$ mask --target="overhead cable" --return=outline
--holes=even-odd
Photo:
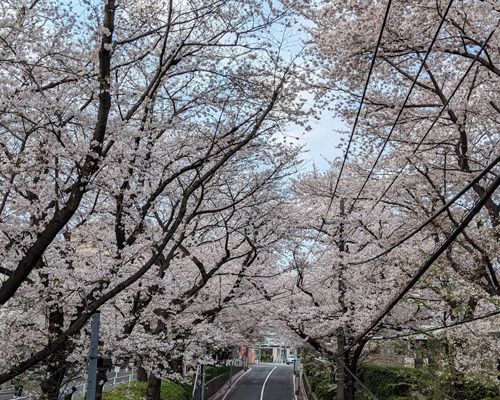
[[[418,233],[452,205],[483,178],[486,175],[500,162],[500,156],[498,156],[483,170],[458,193],[451,199],[434,213],[434,214],[413,230],[401,239],[396,242],[388,248],[380,253],[367,259],[361,261],[349,262],[350,265],[361,265],[375,260],[389,253],[404,243]]]
[[[431,327],[426,329],[419,330],[409,333],[395,335],[389,336],[383,336],[371,337],[368,339],[374,341],[385,340],[390,340],[402,338],[409,337],[416,335],[423,334],[446,329],[476,321],[493,317],[494,316],[500,315],[500,308],[495,310],[472,317],[463,319],[449,324],[445,324],[440,326]]]
[[[497,189],[500,184],[500,174],[490,185],[472,208],[450,234],[429,257],[407,284],[401,290],[389,303],[360,335],[358,335],[352,343],[347,347],[346,351],[351,349],[371,332],[392,310],[417,283],[424,274],[440,256],[455,240],[479,212]]]
[[[488,43],[491,38],[495,32],[495,28],[482,44],[479,50],[476,54],[469,66],[457,84],[454,89],[441,108],[439,112],[430,125],[426,132],[420,140],[411,155],[415,155],[418,150],[433,128],[443,113],[473,67]],[[382,200],[406,167],[409,163],[408,159],[402,168],[401,168],[376,202],[375,206],[379,204],[381,200]]]
[[[379,152],[375,161],[372,166],[368,175],[365,179],[355,199],[351,204],[350,209],[352,211],[356,202],[358,200],[367,184],[387,145],[401,116],[417,82],[435,43],[439,35],[441,29],[446,19],[448,13],[452,5],[454,0],[450,0],[446,9],[442,16],[437,29],[416,74],[404,101],[398,112],[397,116],[390,129],[389,133],[385,139],[382,147]]]

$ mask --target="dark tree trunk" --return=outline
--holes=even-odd
[[[108,380],[107,377],[107,373],[109,369],[110,368],[106,366],[102,366],[98,368],[97,373],[96,397],[96,400],[100,400],[102,399],[103,389],[105,384]]]
[[[44,378],[40,385],[40,388],[42,392],[42,400],[58,400],[59,393],[66,370],[65,365],[65,351],[58,351],[52,355],[47,359],[46,368],[46,373]]]
[[[146,395],[147,399],[150,400],[160,400],[161,384],[161,379],[157,378],[153,373],[150,373],[149,377],[147,390]]]
[[[416,346],[415,351],[415,359],[414,364],[415,368],[423,368],[424,366],[424,359],[423,350],[421,346],[422,345],[418,343]]]
[[[148,377],[146,369],[141,366],[138,366],[137,373],[137,380],[140,382],[146,382],[148,381]]]
[[[355,350],[346,354],[346,363],[348,367],[353,374],[357,376],[358,374],[359,361],[361,356],[362,351],[367,341],[363,340],[355,347]],[[355,400],[356,392],[356,381],[352,375],[346,370],[345,373],[345,400]]]
[[[40,388],[42,392],[41,398],[45,400],[58,400],[60,388],[67,369],[66,357],[69,345],[67,342],[66,344],[48,357],[45,363],[46,369],[45,377],[40,384]],[[64,310],[61,308],[56,301],[49,309],[48,320],[48,335],[50,340],[61,335],[64,325]],[[41,275],[42,283],[43,281],[45,287],[49,287],[49,280],[47,275]],[[57,297],[50,296],[48,300],[57,300]]]
[[[178,373],[182,375],[183,373],[183,357],[182,355],[174,358],[171,358],[168,362],[169,369],[174,373]]]

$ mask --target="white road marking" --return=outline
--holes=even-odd
[[[261,392],[260,400],[264,400],[263,399],[264,394],[265,386],[270,376],[277,367],[274,367],[267,376],[263,384]]]
[[[242,374],[241,375],[232,385],[223,397],[222,400],[225,400],[228,395],[231,391],[234,386],[235,388],[235,386],[240,379],[250,371],[251,371],[251,369],[250,367],[247,371]]]

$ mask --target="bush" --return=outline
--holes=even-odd
[[[398,397],[409,398],[410,394],[417,389],[422,377],[420,370],[411,368],[379,366],[375,365],[367,365],[362,367],[360,377],[364,384],[376,395],[380,396],[385,399],[394,400]]]
[[[230,366],[212,366],[209,365],[205,366],[205,376],[206,382],[216,377],[226,373],[229,373],[230,369]]]
[[[331,400],[334,394],[331,387],[331,380],[329,377],[319,376],[312,376],[308,377],[308,381],[311,387],[312,392],[315,394],[318,400]]]
[[[113,389],[103,393],[103,400],[144,400],[146,397],[145,393],[148,385],[147,382],[134,381],[132,383],[120,385]],[[169,381],[163,381],[161,389],[161,400],[189,400],[191,394],[182,385]]]
[[[491,384],[486,383],[475,380],[469,379],[464,379],[463,381],[457,382],[451,382],[451,392],[453,400],[496,400],[500,399],[500,387],[491,383]]]
[[[500,387],[493,383],[489,384],[476,379],[459,375],[452,376],[445,374],[441,375],[431,368],[422,369],[388,366],[366,365],[361,368],[360,377],[365,385],[378,397],[389,400],[410,400],[414,399],[437,400],[449,399],[458,400],[500,400]],[[363,390],[358,388],[358,395],[363,396]]]

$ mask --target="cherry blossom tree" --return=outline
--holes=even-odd
[[[468,210],[489,189],[495,189],[499,148],[497,92],[498,84],[496,27],[499,13],[494,2],[357,2],[348,2],[323,2],[293,3],[312,23],[311,34],[318,75],[323,92],[316,99],[320,107],[333,109],[353,130],[345,165],[332,163],[332,170],[324,175],[312,173],[299,185],[304,212],[304,227],[314,233],[307,235],[306,248],[313,249],[295,253],[298,274],[297,287],[311,309],[308,324],[290,324],[306,339],[317,338],[316,348],[326,351],[323,343],[333,336],[337,322],[353,343],[362,344],[356,337],[414,274],[417,269],[461,221]],[[480,314],[495,307],[499,296],[498,271],[498,195],[492,195],[475,219],[437,261],[425,277],[400,306],[375,329],[398,327],[416,328],[432,321],[443,324]],[[493,166],[465,195],[403,243],[399,242],[443,206],[489,165]],[[376,57],[363,104],[360,104],[371,60]],[[377,40],[386,11],[389,15],[378,46]],[[326,303],[331,323],[319,312]],[[383,252],[395,243],[399,243],[391,252]],[[306,310],[299,310],[296,316],[307,315]],[[327,282],[331,281],[326,294],[323,283]],[[341,211],[341,198],[345,203],[345,212]],[[314,325],[323,318],[324,324]]]
[[[182,312],[225,264],[243,260],[256,252],[240,230],[252,228],[250,205],[272,201],[264,196],[270,185],[285,178],[297,152],[273,139],[285,122],[302,120],[305,115],[294,70],[293,56],[284,56],[274,34],[285,25],[288,11],[273,2],[265,3],[207,1],[152,3],[140,1],[86,1],[73,8],[73,2],[44,1],[25,2],[9,1],[2,4],[2,60],[0,64],[2,99],[0,246],[2,256],[0,298],[2,306],[2,367],[0,381],[4,382],[34,366],[45,363],[45,381],[42,387],[45,398],[55,398],[67,361],[83,357],[82,343],[88,319],[98,308],[125,307],[122,334],[129,334],[154,314],[154,310],[175,308],[174,313]],[[225,253],[217,256],[209,246],[195,246],[194,240],[219,240]],[[176,290],[171,276],[166,275],[170,267],[178,274]],[[206,263],[212,256],[219,263]]]

